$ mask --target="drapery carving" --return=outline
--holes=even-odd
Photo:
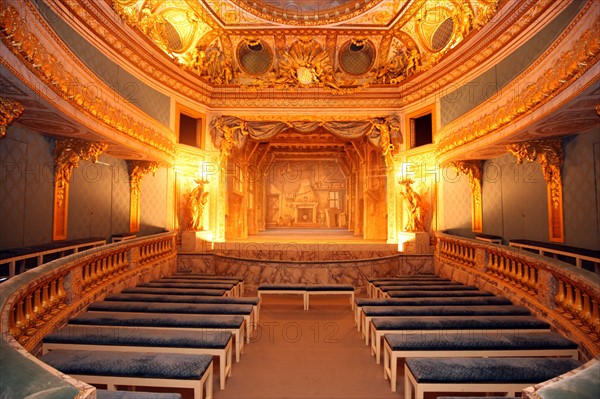
[[[468,177],[472,195],[472,232],[483,232],[482,223],[482,190],[483,168],[482,162],[477,160],[472,160],[470,161],[457,161],[450,164],[452,166],[458,171]]]
[[[137,232],[140,228],[140,219],[141,215],[140,208],[140,203],[141,183],[143,176],[149,173],[154,174],[159,166],[159,162],[149,161],[128,161],[130,188],[130,232]]]
[[[14,100],[6,98],[0,97],[0,138],[5,136],[8,125],[15,119],[19,117],[24,110],[24,107],[18,102]]]
[[[563,161],[562,143],[560,139],[551,139],[547,140],[538,140],[516,143],[508,145],[507,148],[517,159],[517,164],[521,164],[525,160],[532,162],[537,161],[541,166],[545,181],[547,185],[550,239],[551,241],[560,242],[564,242],[563,221],[562,186],[561,170]]]
[[[291,121],[247,121],[231,116],[222,116],[214,118],[211,123],[211,133],[213,142],[221,151],[221,157],[227,159],[234,147],[241,149],[245,144],[248,137],[258,141],[267,141],[285,130],[292,129],[302,133],[310,133],[321,127],[338,138],[351,140],[360,138],[364,136],[375,146],[381,149],[389,169],[393,164],[393,154],[397,149],[397,145],[403,142],[400,127],[400,119],[396,114],[364,120],[350,121],[309,121],[305,120]]]

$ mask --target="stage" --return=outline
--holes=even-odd
[[[206,273],[227,276],[243,276],[250,293],[261,283],[308,283],[329,284],[336,283],[353,284],[360,291],[364,289],[367,278],[429,273],[433,272],[433,253],[414,255],[398,252],[398,244],[389,244],[382,240],[365,240],[349,231],[341,229],[284,228],[268,230],[259,234],[222,243],[207,243],[205,250],[197,252],[179,252],[178,270],[183,272]]]

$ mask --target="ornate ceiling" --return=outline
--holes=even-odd
[[[493,17],[497,8],[496,0],[455,1],[451,0],[381,1],[365,0],[316,2],[308,1],[181,0],[173,1],[133,0],[113,0],[112,6],[125,22],[147,36],[184,69],[191,71],[213,85],[237,85],[247,89],[314,87],[323,88],[335,94],[345,94],[376,85],[396,85],[408,78],[431,68],[449,51],[467,37],[471,31],[480,29]]]

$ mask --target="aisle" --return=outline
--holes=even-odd
[[[391,393],[388,381],[384,380],[382,366],[376,364],[355,328],[349,303],[346,297],[326,297],[311,299],[311,310],[303,311],[301,297],[270,296],[263,299],[259,329],[251,344],[247,346],[240,363],[234,364],[232,376],[228,381],[225,390],[215,390],[214,399],[273,399],[288,398],[293,399],[324,398],[384,399],[401,397],[401,392]]]

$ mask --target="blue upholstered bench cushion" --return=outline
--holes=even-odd
[[[589,367],[563,379],[547,385],[541,388],[536,392],[539,397],[543,399],[596,399],[600,397],[600,362],[597,362]]]
[[[377,330],[475,330],[504,329],[551,329],[549,324],[533,316],[473,316],[468,318],[446,317],[438,317],[434,319],[400,318],[373,318],[371,321]]]
[[[226,315],[200,315],[178,314],[174,315],[168,314],[141,314],[137,315],[125,314],[121,314],[117,312],[94,312],[92,313],[84,313],[69,320],[69,324],[90,325],[126,326],[149,327],[166,327],[189,328],[204,328],[208,329],[212,328],[231,329],[240,328],[243,324],[244,320],[244,316]]]
[[[532,384],[542,382],[553,378],[580,366],[577,360],[561,358],[512,358],[405,358],[405,364],[411,372],[418,383],[523,383]]]
[[[255,297],[218,297],[210,296],[188,295],[169,295],[166,289],[164,294],[145,294],[141,293],[137,294],[114,294],[103,299],[106,301],[139,302],[162,302],[185,303],[204,303],[227,304],[244,304],[257,306],[259,302],[259,298]]]
[[[223,285],[229,285],[234,286],[240,283],[237,281],[228,280],[206,279],[197,279],[184,278],[168,277],[163,278],[151,281],[151,283],[187,283],[200,284]]]
[[[435,278],[439,279],[440,277],[434,274],[420,274],[418,275],[407,275],[403,276],[385,277],[375,277],[367,278],[367,282],[384,281],[394,280],[415,279],[428,279]]]
[[[103,311],[126,312],[140,312],[198,314],[228,314],[249,315],[252,311],[252,305],[225,304],[171,303],[145,302],[129,302],[107,301],[92,302],[88,307],[88,311]]]
[[[385,334],[384,339],[394,351],[419,350],[427,351],[444,350],[512,350],[530,349],[534,350],[549,349],[577,349],[577,344],[553,332],[532,334],[528,333],[493,334],[469,333],[459,334]]]
[[[222,296],[226,294],[226,290],[220,289],[206,289],[184,288],[174,288],[152,287],[131,287],[123,290],[122,293],[138,293],[157,294],[167,293],[170,295],[191,295],[214,296]]]
[[[494,396],[469,396],[468,399],[520,399],[516,397]],[[465,399],[465,397],[464,396],[460,397],[456,396],[441,396],[436,399]]]
[[[287,284],[267,283],[263,283],[259,285],[258,289],[259,291],[278,290],[289,290],[293,291],[302,290],[306,290],[306,284],[291,284],[293,283]]]
[[[53,350],[40,357],[40,360],[66,374],[124,377],[130,377],[199,380],[210,365],[212,360],[212,355],[195,355],[164,353],[127,352],[93,351],[81,350]]]
[[[428,285],[418,285],[396,286],[385,286],[381,289],[386,292],[395,291],[457,291],[478,290],[480,289],[474,286],[457,285],[441,284],[437,284],[432,282]]]
[[[437,297],[431,298],[384,298],[363,300],[361,306],[438,306],[442,305],[455,306],[460,305],[464,306],[471,305],[510,305],[513,303],[505,297],[485,296],[483,297],[455,297],[441,298]]]
[[[53,343],[93,345],[136,346],[145,347],[149,346],[160,347],[224,349],[231,340],[231,331],[208,331],[202,332],[173,329],[141,329],[134,327],[112,326],[107,327],[78,325],[70,324],[55,332],[44,337],[43,343]]]
[[[509,305],[486,305],[482,306],[363,306],[362,310],[366,316],[370,317],[385,316],[464,316],[489,315],[530,315],[530,313],[525,307]]]
[[[408,286],[419,286],[438,285],[443,286],[447,285],[454,286],[461,286],[465,284],[447,280],[434,280],[418,281],[412,280],[414,281],[393,281],[377,284],[378,287],[382,289],[386,287],[395,286],[401,287]]]
[[[343,291],[354,292],[354,286],[347,284],[307,284],[306,289],[308,291]]]
[[[245,277],[241,276],[224,276],[204,274],[194,273],[178,272],[171,275],[170,277],[185,278],[190,278],[195,279],[193,278],[210,279],[222,279],[234,281],[243,282]]]
[[[372,281],[372,284],[377,287],[381,286],[394,285],[414,285],[424,285],[441,284],[445,284],[451,282],[450,280],[437,277],[433,277],[435,278],[431,278],[425,279],[426,278],[408,279],[409,278],[403,279],[381,280]],[[456,285],[457,283],[453,283]]]
[[[158,393],[152,392],[130,391],[114,391],[96,389],[96,398],[99,399],[180,399],[182,398],[181,394],[177,393]]]
[[[144,287],[152,287],[175,288],[185,288],[208,289],[218,289],[229,290],[233,288],[235,284],[211,283],[194,283],[193,281],[187,282],[171,282],[165,281],[161,282],[155,281],[157,282],[152,282],[140,284],[137,286]]]
[[[386,292],[390,297],[395,298],[403,298],[426,297],[464,297],[471,296],[475,297],[484,296],[492,296],[495,295],[487,291],[477,290],[448,290],[444,291],[422,290],[408,290],[410,291],[402,290],[392,290]]]

